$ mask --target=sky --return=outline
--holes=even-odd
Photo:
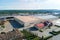
[[[44,9],[59,9],[60,11],[60,0],[0,0],[0,10],[31,10]]]

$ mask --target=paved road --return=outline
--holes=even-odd
[[[51,37],[53,38],[47,39],[50,40],[60,40],[60,34],[58,35]]]
[[[34,24],[31,25],[27,27],[21,28],[18,29],[20,30],[27,29],[34,26]]]

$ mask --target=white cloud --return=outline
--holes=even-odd
[[[4,6],[0,7],[0,8],[7,9],[26,9],[24,10],[29,9],[60,9],[60,0],[17,0],[17,1],[10,3],[6,3]]]
[[[21,8],[22,9],[60,9],[60,0],[26,0],[21,2],[25,2],[26,3],[22,3]]]
[[[42,10],[43,9],[60,9],[60,0],[48,0],[45,2],[40,4]]]

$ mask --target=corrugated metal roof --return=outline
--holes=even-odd
[[[51,15],[43,15],[37,16],[39,15],[33,15],[37,18],[48,19],[53,19],[58,18],[58,17]]]
[[[24,22],[31,22],[40,20],[40,21],[44,19],[40,19],[33,16],[16,16],[14,17]]]

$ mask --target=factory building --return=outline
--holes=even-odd
[[[14,20],[14,17],[6,17],[6,20]]]
[[[38,24],[35,24],[35,27],[39,29],[50,28],[52,28],[50,27],[54,24],[53,23],[49,21],[45,21]]]
[[[15,18],[14,16],[15,20],[19,22],[19,23],[24,25],[25,26],[29,26],[33,24],[36,24],[44,20],[42,19],[31,16],[15,16]]]
[[[37,18],[41,18],[45,20],[55,20],[59,18],[53,15],[39,15],[41,16],[37,15],[32,15]]]
[[[60,26],[60,19],[59,19],[52,21],[54,25],[59,26]]]

